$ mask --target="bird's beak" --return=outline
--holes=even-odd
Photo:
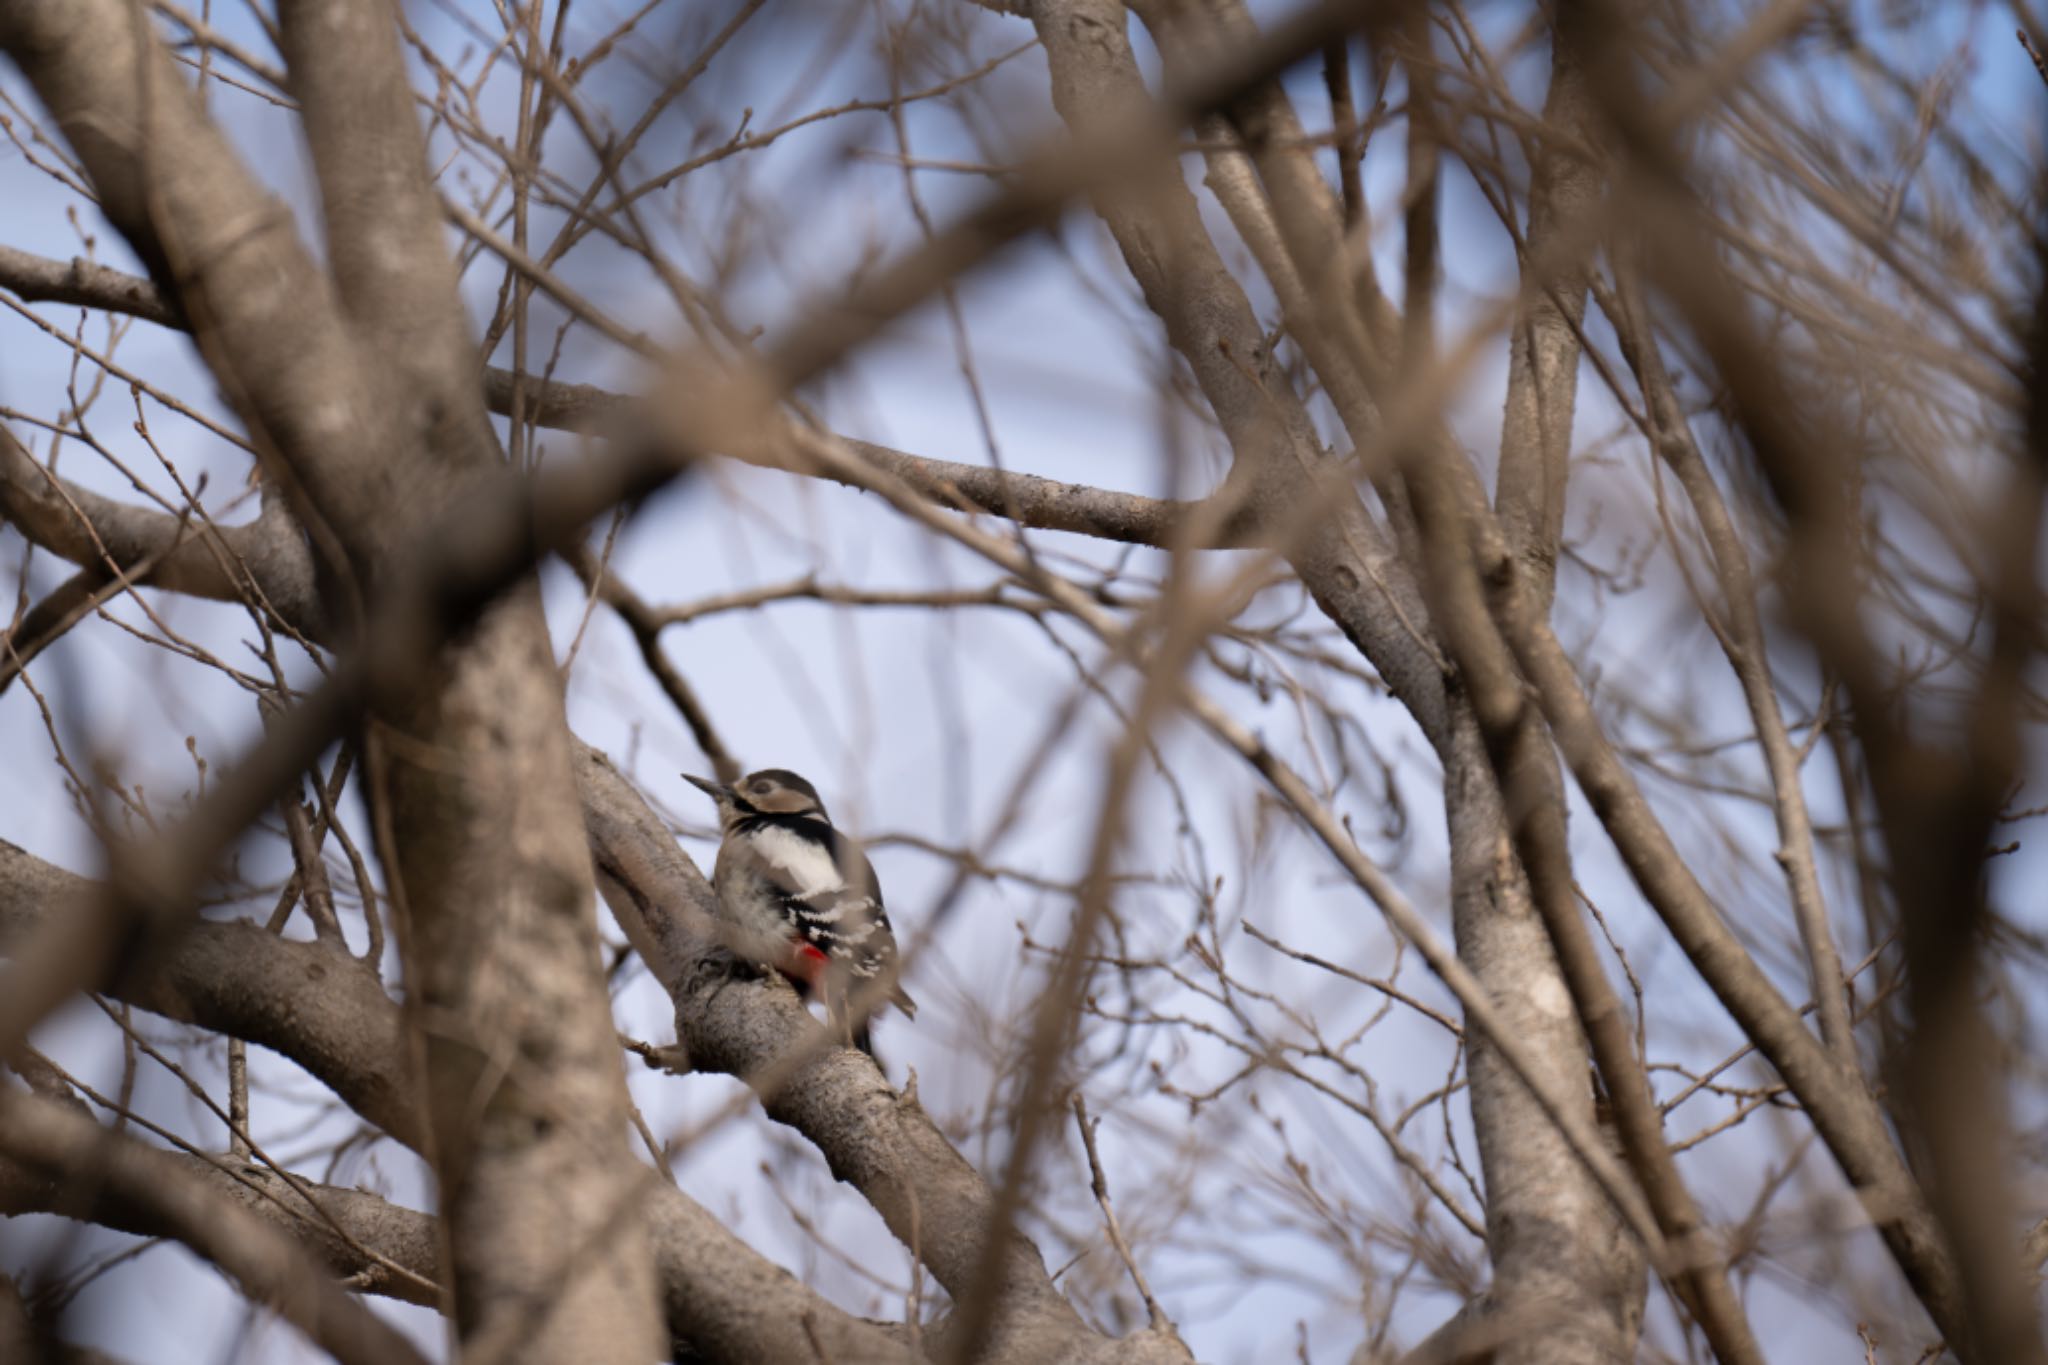
[[[732,795],[729,788],[713,779],[686,774],[682,774],[685,780],[711,796],[715,800],[729,799]]]

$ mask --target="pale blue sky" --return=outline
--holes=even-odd
[[[1014,613],[843,612],[792,603],[672,630],[664,642],[743,761],[810,774],[851,829],[979,840],[1073,675],[1036,626]],[[1103,1071],[1104,1155],[1120,1210],[1160,1293],[1205,1360],[1258,1361],[1291,1351],[1302,1319],[1316,1360],[1343,1360],[1361,1333],[1355,1282],[1319,1241],[1281,1223],[1271,1196],[1236,1158],[1273,1160],[1273,1132],[1234,1105],[1192,1121],[1136,1066]],[[1156,330],[1093,217],[1074,214],[1058,238],[1020,246],[960,289],[1004,460],[1020,470],[1144,492],[1164,490]],[[859,494],[789,477],[724,466],[649,501],[621,536],[616,564],[645,597],[665,603],[817,572],[821,580],[879,587],[988,582],[989,570]],[[756,199],[755,250],[727,297],[740,324],[779,326],[868,254],[915,241],[894,168],[845,159],[845,145],[890,146],[881,117],[863,114],[793,134],[761,158],[734,159],[691,177],[686,198],[649,200],[649,214],[720,217],[738,195]],[[31,669],[72,737],[118,757],[123,777],[168,802],[193,784],[185,737],[222,765],[256,737],[254,710],[240,691],[102,626],[77,632]],[[976,1032],[1031,999],[1014,924],[1057,937],[1069,907],[1036,890],[980,884],[911,969],[927,1013],[879,1032],[893,1076],[915,1067],[926,1107],[965,1118],[988,1101],[992,1058]],[[1313,843],[1288,830],[1248,869],[1253,776],[1203,738],[1177,726],[1165,738],[1227,911],[1355,968],[1383,971],[1394,951],[1378,916]],[[884,1277],[901,1277],[903,1255],[862,1200],[831,1180],[809,1148],[751,1114],[697,1145],[676,1168],[684,1187],[813,1284],[860,1311],[899,1312],[838,1261],[816,1256],[777,1198],[777,1184]],[[1595,605],[1578,570],[1566,569],[1559,632],[1614,692],[1639,688],[1719,737],[1747,728],[1720,654],[1661,557],[1636,595]],[[929,308],[863,353],[815,395],[838,429],[923,454],[979,462],[984,448],[939,314]],[[685,823],[705,824],[704,802],[676,774],[707,767],[614,620],[596,614],[568,693],[576,732],[621,757]],[[241,1328],[235,1298],[180,1251],[165,1250],[88,1297],[76,1323],[91,1342],[148,1361],[221,1361]],[[1577,874],[1629,950],[1658,1013],[1653,1050],[1699,1062],[1736,1044],[1574,798]],[[1442,824],[1434,763],[1405,714],[1358,683],[1328,683],[1393,767],[1412,820],[1405,849],[1381,840],[1379,790],[1361,778],[1335,797],[1375,854],[1398,855],[1401,885],[1448,935]],[[0,696],[0,835],[67,866],[91,870],[90,840],[55,783],[42,721],[24,687]],[[1080,871],[1110,719],[1099,704],[1046,773],[997,861],[1066,879]],[[1403,1209],[1395,1162],[1363,1121],[1264,1079],[1257,1093],[1326,1187],[1360,1208]],[[745,104],[766,127],[829,9],[771,5],[691,96],[729,134]],[[1924,32],[1976,24],[1982,68],[1968,88],[1969,122],[2039,158],[2029,76],[1994,7],[1935,7]],[[1613,464],[1587,464],[1574,487],[1573,524],[1591,558],[1611,563],[1655,527],[1638,452],[1626,444]],[[1454,177],[1445,207],[1450,317],[1513,281],[1505,240],[1474,192]],[[1802,1287],[1761,1279],[1747,1289],[1775,1359],[1843,1358],[1856,1348],[1847,1324]],[[1781,885],[1742,877],[1708,855],[1702,873],[1788,994],[1805,994]],[[1451,1059],[1441,1031],[1400,1012],[1360,1052],[1392,1111],[1439,1085]],[[0,404],[48,417],[63,405],[70,355],[12,313],[0,313]],[[670,302],[644,270],[594,251],[571,257],[562,276],[630,325],[677,339]],[[45,179],[0,148],[7,245],[61,257],[81,249]],[[1343,1033],[1373,1007],[1356,989],[1265,952],[1239,937],[1233,950],[1246,973]],[[1684,1158],[1711,1215],[1740,1216],[1776,1140],[1758,1126]],[[310,223],[297,139],[275,110],[216,94],[239,146]],[[206,411],[226,419],[185,338],[136,323],[120,359]],[[151,427],[188,476],[209,475],[211,508],[240,488],[247,463],[218,440],[152,408]],[[922,852],[886,845],[873,853],[905,939],[915,939],[947,869]],[[1198,865],[1161,783],[1141,793],[1132,866],[1188,878]],[[732,1082],[659,1077],[633,1067],[634,1090],[657,1132],[676,1132],[727,1099]],[[99,1084],[118,1076],[119,1053],[93,1011],[74,1008],[43,1033],[52,1053]],[[887,93],[860,41],[804,83],[794,111]],[[1473,377],[1451,418],[1490,469],[1505,363],[1495,355]],[[1165,950],[1189,930],[1186,890],[1132,891],[1123,902],[1135,939]],[[1205,683],[1298,762],[1310,754],[1284,693],[1264,704],[1210,671]],[[1029,115],[1001,131],[1013,148],[1052,128],[1034,52],[999,73]],[[227,608],[167,601],[171,623],[233,658],[248,625]],[[1140,1051],[1192,1090],[1229,1072],[1219,1048],[1150,1041]],[[559,377],[634,387],[639,371],[601,343],[570,345]],[[670,1037],[664,998],[642,973],[620,998],[621,1027],[657,1042]],[[944,109],[921,104],[910,117],[920,156],[978,156]],[[137,470],[154,468],[119,391],[95,409],[95,430]],[[384,1176],[416,1208],[426,1197],[415,1162],[387,1144],[336,1180]],[[1680,789],[1646,779],[1647,791],[1687,846],[1710,850],[1715,835]],[[168,1076],[143,1068],[141,1105],[217,1138]],[[71,1231],[48,1219],[0,1226],[0,1260],[18,1265]],[[919,184],[939,222],[982,190],[978,179],[928,172]],[[1390,204],[1402,177],[1398,136],[1388,135],[1367,160],[1374,202]],[[1611,433],[1619,415],[1588,373],[1578,422],[1581,444]],[[572,579],[545,574],[550,615],[564,648],[583,609]],[[1237,1248],[1289,1261],[1320,1289],[1232,1272]],[[1394,1337],[1414,1341],[1454,1303],[1404,1296]],[[63,472],[111,494],[133,496],[122,478],[74,447]],[[1754,851],[1772,846],[1767,810],[1712,812]],[[974,49],[986,57],[1021,42],[1025,26],[981,16]],[[292,1359],[296,1341],[274,1325],[243,1347],[243,1360]],[[1108,564],[1121,549],[1035,533],[1037,548]],[[2039,884],[2033,841],[2001,868],[2006,886]],[[1824,748],[1809,775],[1819,821],[1835,816]],[[1078,1153],[1069,1136],[1044,1156],[1049,1179],[1072,1182]],[[1220,1146],[1231,1158],[1175,1167],[1181,1136]],[[1702,1128],[1723,1109],[1700,1099],[1673,1114],[1674,1134]],[[572,181],[588,162],[565,125],[551,150]],[[1476,18],[1489,36],[1513,29],[1521,11],[1485,5]],[[20,538],[0,531],[0,585],[14,586]],[[497,278],[480,269],[468,283],[478,317],[490,308]],[[433,6],[414,6],[415,22],[436,42],[452,23]],[[133,267],[114,234],[93,223],[100,259]],[[1295,82],[1309,124],[1323,118],[1313,72]],[[1439,1006],[1446,995],[1411,964],[1402,982]],[[1088,1207],[1061,1205],[1067,1232],[1093,1236]],[[426,1313],[389,1309],[428,1341],[439,1331]],[[1540,99],[1542,64],[1518,67],[1517,88]],[[58,568],[38,555],[31,596],[59,582]],[[1386,278],[1398,280],[1397,234],[1379,238]],[[258,1120],[285,1130],[297,1114],[259,1101]],[[260,49],[247,21],[225,11],[217,21]],[[645,90],[627,81],[611,92],[625,114]],[[686,233],[671,243],[688,267],[704,258]],[[40,306],[36,315],[69,329],[77,310]],[[1183,423],[1175,439],[1213,453],[1213,441]],[[994,1172],[1002,1153],[970,1144],[968,1158]],[[1462,1109],[1453,1108],[1462,1152],[1477,1165]],[[1829,885],[1840,923],[1854,924],[1842,886]],[[1416,1145],[1435,1156],[1443,1135],[1424,1123]],[[1786,61],[1774,79],[1798,93],[1803,75]],[[1065,1241],[1034,1227],[1056,1268]],[[1219,1243],[1160,1250],[1188,1231]],[[1802,91],[1824,101],[1838,67]],[[964,790],[949,775],[966,734]],[[1086,659],[1098,653],[1071,629],[1062,638]],[[115,1247],[127,1240],[86,1232],[78,1244]],[[507,108],[502,80],[486,91],[486,107]],[[680,155],[675,133],[647,156]]]

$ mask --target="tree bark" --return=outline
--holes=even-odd
[[[288,5],[282,19],[326,211],[332,278],[307,255],[289,214],[247,174],[136,13],[116,1],[11,6],[0,36],[72,142],[109,215],[194,325],[203,353],[265,455],[266,474],[286,489],[323,570],[321,601],[343,637],[363,627],[363,606],[382,583],[414,571],[401,556],[420,529],[450,511],[501,462],[474,377],[474,360],[390,13],[380,6]],[[627,1101],[591,915],[591,880],[570,773],[559,681],[536,589],[530,584],[495,602],[405,695],[379,697],[367,736],[374,802],[386,802],[383,848],[401,908],[410,1021],[424,1041],[428,1118],[451,1236],[456,1313],[466,1339],[495,1335],[518,1361],[649,1358],[661,1339],[646,1237],[632,1196],[640,1175],[626,1148]]]
[[[1262,332],[1239,285],[1224,266],[1178,173],[1164,173],[1100,208],[1139,285],[1208,397],[1237,457],[1232,477],[1267,524],[1301,523],[1305,501],[1319,496],[1332,510],[1305,527],[1291,560],[1321,607],[1376,667],[1413,714],[1443,761],[1452,873],[1452,915],[1460,954],[1486,988],[1505,1021],[1545,1064],[1547,1077],[1593,1116],[1585,1043],[1566,988],[1509,842],[1498,786],[1467,702],[1445,688],[1425,609],[1409,570],[1349,491],[1333,498],[1306,413],[1262,349]],[[1507,1344],[1511,1358],[1528,1361],[1627,1358],[1639,1331],[1642,1307],[1641,1256],[1607,1199],[1521,1081],[1480,1040],[1471,1061],[1471,1102],[1487,1184],[1488,1243],[1496,1275],[1490,1301],[1500,1309],[1536,1310],[1547,1328]],[[1112,0],[1061,0],[1035,6],[1032,19],[1047,49],[1057,108],[1082,135],[1146,97],[1126,35],[1124,7]],[[1298,244],[1341,241],[1341,229],[1314,233],[1315,191],[1295,178],[1295,193],[1276,215]],[[1327,363],[1371,372],[1374,356],[1328,346]],[[1268,106],[1260,114],[1278,140],[1287,125]]]

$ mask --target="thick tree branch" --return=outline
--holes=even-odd
[[[463,639],[428,639],[413,664],[375,689],[331,688],[272,733],[289,739],[263,751],[302,768],[308,745],[368,703],[375,719],[365,738],[371,800],[395,834],[383,849],[402,918],[408,1003],[423,1040],[432,1155],[448,1212],[455,1308],[466,1342],[501,1338],[520,1361],[649,1357],[658,1347],[656,1295],[624,1150],[628,1106],[589,908],[588,859],[571,790],[561,692],[535,585],[475,600]],[[104,2],[9,8],[0,35],[77,152],[109,215],[179,302],[210,365],[294,494],[301,522],[330,553],[327,603],[347,602],[359,632],[365,604],[410,590],[420,529],[461,514],[474,489],[498,473],[496,443],[473,378],[474,354],[444,241],[392,12],[378,5],[287,6],[284,41],[327,211],[333,286],[305,252],[291,220],[246,171],[132,7]],[[276,770],[259,763],[226,779],[234,799],[206,806],[218,823],[160,866],[121,866],[129,890],[169,911],[154,918],[170,940],[212,858],[276,787]],[[93,970],[126,936],[94,915],[53,950]],[[68,962],[45,976],[47,992],[78,977]],[[516,584],[533,560],[524,554],[499,590]],[[576,1250],[576,1274],[560,1273],[563,1246]]]
[[[138,318],[178,330],[189,330],[189,323],[152,281],[77,256],[64,262],[0,244],[0,285],[27,302],[73,303],[80,307]]]
[[[1508,546],[1526,562],[1531,590],[1546,606],[1554,594],[1557,556],[1562,541],[1580,351],[1580,330],[1590,274],[1589,248],[1556,258],[1551,245],[1561,232],[1595,219],[1603,193],[1603,173],[1583,153],[1591,109],[1585,86],[1585,40],[1573,27],[1584,18],[1569,8],[1553,23],[1550,84],[1543,111],[1544,131],[1532,170],[1520,306],[1514,323],[1495,503]]]
[[[676,1004],[678,1039],[693,1068],[738,1076],[761,1088],[766,1112],[816,1143],[835,1175],[856,1187],[951,1292],[966,1294],[985,1250],[995,1202],[987,1184],[940,1133],[914,1097],[890,1089],[868,1057],[836,1045],[789,991],[771,980],[758,987],[729,980],[735,966],[711,930],[711,888],[662,822],[604,756],[586,746],[579,755],[578,781],[601,886],[618,919]],[[1144,1332],[1118,1343],[1090,1331],[1053,1285],[1037,1248],[1013,1231],[1002,1254],[998,1299],[1004,1310],[988,1339],[991,1358],[1127,1361],[1186,1360],[1185,1349],[1169,1334]]]
[[[206,922],[194,925],[150,976],[121,980],[114,997],[169,1018],[258,1043],[291,1058],[326,1083],[359,1114],[409,1146],[421,1140],[414,1107],[417,1091],[405,1065],[408,1054],[396,1010],[375,973],[351,956],[315,943],[287,940],[246,922]],[[72,913],[103,892],[100,887],[0,839],[0,952],[11,955],[50,921]]]
[[[265,473],[294,489],[310,474],[320,510],[344,516],[353,509],[405,505],[386,478],[390,469],[354,341],[342,324],[332,289],[299,238],[291,213],[249,174],[157,44],[143,14],[116,0],[72,4],[41,1],[8,6],[0,18],[0,41],[56,120],[98,192],[100,207],[147,264],[163,298],[176,301],[225,393],[270,461]],[[318,537],[325,524],[302,502],[297,511]]]
[[[194,927],[164,964],[160,978],[121,998],[152,1012],[271,1048],[322,1081],[366,1120],[407,1146],[419,1147],[424,1130],[412,1106],[417,1090],[407,1074],[400,1011],[374,976],[355,959],[312,943],[286,941],[252,923],[206,923]],[[889,1336],[833,1307],[745,1244],[701,1206],[664,1183],[648,1177],[641,1186],[665,1309],[675,1342],[712,1360],[795,1359],[811,1349],[801,1327],[807,1316],[836,1360],[899,1360],[902,1348]],[[51,915],[91,894],[91,883],[0,840],[0,953]],[[401,1209],[356,1190],[335,1190],[342,1203],[331,1204],[319,1186],[321,1203],[362,1245],[429,1279],[440,1277],[424,1215]],[[98,1191],[99,1203],[84,1211],[56,1207],[51,1182],[18,1166],[0,1166],[0,1212],[65,1212],[126,1231],[153,1234],[133,1205]],[[293,1218],[286,1224],[341,1276],[367,1276],[357,1287],[424,1302],[318,1225]],[[208,1164],[166,1154],[166,1159],[195,1164],[215,1187],[269,1218],[285,1220],[287,1213]],[[270,1177],[272,1191],[293,1203],[287,1184]]]
[[[433,1217],[395,1204],[359,1188],[288,1182],[260,1163],[229,1156],[207,1157],[151,1150],[164,1169],[179,1171],[177,1179],[222,1209],[237,1208],[285,1232],[316,1259],[329,1279],[347,1281],[351,1290],[428,1307],[438,1306],[431,1284],[440,1275]],[[155,1200],[135,1198],[133,1190],[111,1182],[74,1188],[45,1170],[14,1160],[0,1160],[0,1214],[56,1213],[133,1235],[179,1237],[179,1227]]]
[[[842,1312],[809,1291],[788,1273],[740,1243],[706,1210],[668,1185],[649,1181],[647,1212],[672,1348],[679,1360],[733,1362],[804,1359],[822,1346],[828,1359],[864,1365],[911,1365],[917,1358],[885,1330]],[[435,1295],[420,1286],[439,1277],[438,1232],[433,1217],[356,1188],[322,1185],[295,1187],[260,1165],[232,1158],[162,1153],[163,1163],[222,1208],[236,1207],[287,1232],[333,1277],[354,1291],[436,1308]],[[23,1163],[0,1159],[0,1215],[53,1212],[140,1236],[178,1236],[179,1229],[153,1201],[136,1199],[130,1190],[105,1183],[91,1187],[82,1202],[78,1191]]]
[[[1676,1246],[1677,1264],[1658,1267],[1722,1362],[1760,1362],[1763,1357],[1716,1249],[1701,1236],[1705,1222],[1666,1145],[1660,1112],[1617,996],[1578,904],[1557,758],[1539,712],[1529,702],[1517,667],[1490,616],[1471,547],[1490,543],[1496,559],[1514,546],[1535,596],[1548,606],[1562,521],[1586,265],[1576,257],[1557,280],[1525,280],[1526,310],[1516,330],[1501,456],[1499,528],[1494,527],[1470,482],[1457,479],[1439,450],[1419,443],[1402,450],[1401,468],[1423,535],[1433,617],[1460,668],[1462,688],[1485,739],[1530,901],[1539,914],[1594,1056],[1623,1147],[1663,1230]],[[1534,186],[1527,272],[1550,268],[1552,234],[1592,211],[1599,185],[1589,166],[1566,164],[1553,149]],[[1419,23],[1410,62],[1410,173],[1436,158],[1434,94],[1425,72],[1427,29]],[[1555,43],[1547,116],[1554,126],[1577,132],[1585,102],[1575,53],[1561,31]],[[1427,306],[1437,229],[1418,195],[1406,240],[1425,249],[1422,260],[1411,251],[1410,307]],[[1408,354],[1410,368],[1428,364],[1426,355]],[[1504,1353],[1520,1359],[1530,1348],[1509,1345]]]
[[[76,1214],[107,1200],[154,1224],[230,1275],[251,1299],[274,1309],[323,1349],[350,1365],[422,1365],[421,1358],[404,1337],[334,1285],[318,1262],[276,1226],[221,1197],[212,1185],[170,1156],[105,1128],[64,1105],[14,1091],[0,1095],[0,1154],[56,1184],[56,1211]]]
[[[1522,872],[1508,853],[1506,810],[1467,699],[1446,689],[1409,564],[1391,559],[1385,535],[1325,489],[1321,497],[1342,510],[1294,563],[1325,609],[1388,679],[1443,759],[1458,948],[1520,1045],[1521,1066],[1508,1066],[1493,1028],[1482,1031],[1472,1059],[1473,1110],[1489,1186],[1488,1225],[1498,1307],[1543,1301],[1559,1313],[1551,1332],[1516,1343],[1517,1357],[1566,1359],[1598,1351],[1626,1351],[1640,1326],[1641,1266],[1599,1183],[1518,1072],[1527,1066],[1554,1095],[1571,1095],[1571,1117],[1589,1124],[1594,1108],[1585,1080],[1585,1043]],[[1259,174],[1255,181],[1233,154],[1211,154],[1211,182],[1280,294],[1293,333],[1333,401],[1400,529],[1407,511],[1400,489],[1384,476],[1390,417],[1430,442],[1431,462],[1475,487],[1467,458],[1443,433],[1413,385],[1398,387],[1392,371],[1399,326],[1367,271],[1349,271],[1341,209],[1299,142],[1300,123],[1277,85],[1242,95],[1228,110]],[[1284,379],[1272,375],[1248,401],[1203,356],[1211,331],[1225,325],[1258,334],[1241,290],[1221,263],[1189,196],[1177,183],[1160,183],[1102,209],[1152,307],[1195,371],[1237,454],[1236,477],[1256,480],[1270,497],[1302,501],[1318,481],[1303,478],[1302,455],[1261,445],[1267,412],[1291,413],[1296,400]],[[1079,128],[1147,97],[1122,33],[1122,7],[1106,2],[1040,12],[1060,109]],[[1247,12],[1226,2],[1194,6],[1148,4],[1142,8],[1170,63],[1192,62],[1257,34]],[[1361,621],[1357,597],[1334,589],[1370,581],[1386,594]],[[1382,411],[1377,395],[1402,392],[1395,414]]]
[[[1430,570],[1432,614],[1455,659],[1501,790],[1516,854],[1593,1053],[1624,1149],[1662,1228],[1676,1248],[1676,1262],[1659,1268],[1725,1365],[1763,1361],[1761,1352],[1716,1249],[1703,1238],[1704,1220],[1665,1143],[1661,1116],[1624,1013],[1576,899],[1557,756],[1511,655],[1491,617],[1468,546],[1491,544],[1491,562],[1508,555],[1501,531],[1485,521],[1484,505],[1461,506],[1458,489],[1426,453],[1412,452],[1402,465],[1424,537]]]
[[[213,600],[263,602],[297,630],[316,638],[325,634],[325,617],[315,586],[313,561],[305,542],[280,504],[272,504],[253,522],[239,526],[196,526],[170,514],[130,505],[92,492],[43,470],[6,428],[0,426],[0,517],[37,545],[74,564],[108,573],[148,564],[140,583]]]

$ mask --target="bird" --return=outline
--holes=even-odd
[[[787,978],[806,1001],[821,1000],[851,1045],[874,1057],[868,1017],[847,1031],[849,997],[878,981],[886,984],[885,999],[913,1019],[917,1005],[900,984],[897,947],[874,870],[858,845],[835,829],[814,784],[788,769],[771,768],[753,772],[731,785],[688,774],[682,775],[717,803],[721,833],[713,880],[720,931],[725,945],[744,960],[764,964]],[[881,1006],[874,992],[866,992],[870,1015]]]

